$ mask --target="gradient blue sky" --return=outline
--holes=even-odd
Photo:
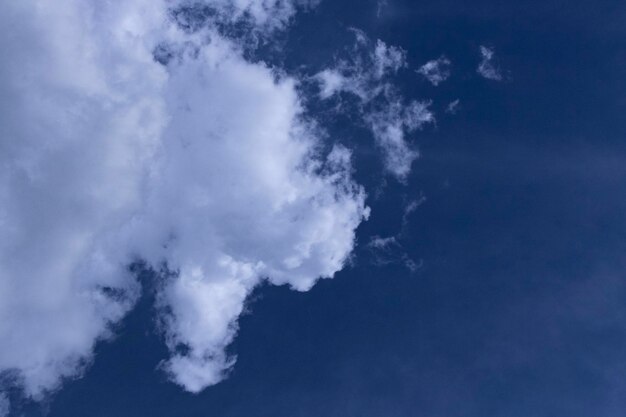
[[[405,185],[385,176],[378,154],[365,129],[349,114],[337,115],[313,98],[306,109],[334,136],[355,150],[355,179],[366,188],[372,216],[357,229],[358,244],[351,264],[330,280],[323,280],[307,293],[265,285],[254,290],[231,350],[239,360],[226,380],[197,394],[185,393],[154,368],[168,353],[155,329],[150,279],[144,275],[145,290],[136,308],[118,325],[115,339],[98,345],[94,360],[82,378],[65,383],[62,390],[39,404],[13,398],[15,416],[84,417],[551,417],[620,417],[626,415],[626,122],[626,4],[622,1],[500,1],[402,0],[374,1],[324,0],[313,10],[298,14],[292,26],[280,36],[281,48],[265,45],[252,57],[282,66],[289,72],[317,73],[351,48],[353,26],[371,37],[404,48],[412,69],[444,54],[452,61],[451,78],[435,88],[412,70],[403,72],[394,80],[407,98],[430,99],[438,121],[410,137],[421,153]],[[481,44],[493,48],[503,81],[488,80],[476,74]],[[373,236],[397,236],[398,244],[383,254],[366,245]],[[402,221],[407,204],[423,196],[425,200]],[[457,114],[445,113],[447,104],[459,98]],[[404,265],[411,258],[419,267],[413,272]]]

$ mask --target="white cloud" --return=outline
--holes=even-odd
[[[406,141],[406,134],[414,131],[426,123],[434,121],[434,115],[428,110],[429,103],[414,101],[405,106],[399,99],[394,99],[382,110],[366,115],[366,120],[370,126],[379,146],[384,150],[383,156],[386,169],[401,181],[405,181],[411,170],[412,163],[419,155],[418,151],[412,148]]]
[[[223,351],[236,334],[236,322],[248,294],[262,279],[307,291],[318,278],[332,277],[343,266],[354,245],[354,230],[368,214],[362,189],[351,180],[350,151],[339,146],[324,156],[315,125],[303,119],[295,79],[277,75],[270,67],[245,61],[237,46],[209,29],[202,37],[182,33],[168,17],[166,1],[144,0],[97,2],[69,0],[60,5],[29,1],[0,3],[0,42],[8,58],[0,68],[0,285],[0,372],[9,371],[27,396],[37,399],[58,388],[64,378],[78,376],[90,361],[94,344],[111,335],[111,325],[124,318],[141,291],[127,265],[140,258],[156,269],[165,264],[176,273],[160,282],[158,300],[165,337],[173,356],[161,365],[174,381],[193,393],[219,381],[233,362]],[[286,7],[287,2],[256,1],[210,2],[247,10],[265,25],[273,7]],[[163,43],[181,58],[164,67],[152,58],[153,49]],[[191,42],[193,54],[182,51]]]
[[[330,277],[342,267],[353,246],[354,230],[365,214],[363,192],[350,181],[349,151],[336,147],[325,162],[317,157],[315,131],[299,119],[300,105],[291,78],[275,83],[273,73],[265,66],[249,64],[215,39],[195,61],[171,68],[172,75],[166,95],[174,116],[167,130],[161,175],[154,179],[155,201],[145,220],[150,234],[158,229],[161,233],[153,242],[162,242],[174,234],[166,251],[156,245],[151,249],[149,258],[154,265],[165,259],[172,269],[180,271],[180,278],[164,288],[160,301],[171,308],[171,314],[166,318],[168,343],[172,349],[184,344],[186,354],[176,354],[166,366],[176,381],[193,392],[218,381],[230,362],[222,353],[236,331],[234,322],[241,312],[246,295],[264,276],[276,284],[288,284],[299,290],[308,290],[318,277]]]
[[[451,74],[451,62],[446,56],[442,56],[435,60],[432,60],[421,66],[417,72],[425,77],[432,85],[437,86],[449,78]]]
[[[389,74],[395,74],[398,70],[406,65],[406,52],[400,48],[392,46],[389,46],[380,40],[377,40],[373,55],[373,59],[375,67],[375,75],[378,80]]]
[[[397,245],[397,241],[394,236],[388,237],[383,237],[376,235],[370,239],[370,241],[368,244],[369,247],[377,249],[385,249],[391,246]]]
[[[482,59],[478,66],[477,71],[481,76],[487,79],[498,81],[502,80],[502,76],[500,70],[494,62],[495,56],[495,51],[491,48],[481,45],[480,47],[480,51]]]
[[[147,1],[117,2],[113,4],[68,1],[62,4],[23,2],[3,2],[0,8],[1,44],[7,58],[0,67],[1,112],[0,117],[0,264],[0,370],[18,370],[26,394],[38,398],[44,391],[56,389],[61,378],[77,375],[88,360],[95,342],[109,333],[109,325],[123,317],[137,297],[138,286],[125,269],[132,255],[116,248],[118,231],[142,208],[143,179],[158,143],[165,116],[161,89],[166,79],[165,71],[155,65],[150,54],[151,40],[146,27],[160,21],[161,15]]]
[[[407,65],[405,51],[395,46],[389,46],[378,39],[374,46],[365,33],[357,29],[351,29],[355,33],[356,41],[348,59],[339,61],[334,68],[328,68],[316,74],[313,78],[319,85],[320,90],[319,95],[321,99],[325,100],[341,93],[351,94],[358,99],[358,112],[370,129],[378,146],[382,151],[386,170],[401,182],[405,181],[410,172],[413,161],[418,157],[418,153],[406,139],[407,135],[422,127],[425,123],[434,122],[434,116],[429,109],[430,102],[411,101],[407,103],[389,78]]]
[[[351,80],[345,78],[338,70],[332,69],[326,69],[315,75],[316,80],[320,83],[320,98],[326,99],[341,91],[349,89],[348,84]]]

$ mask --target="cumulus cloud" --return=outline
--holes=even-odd
[[[183,27],[172,14],[172,10],[186,2],[144,0],[97,2],[69,0],[57,5],[32,1],[0,3],[0,42],[7,58],[0,67],[0,252],[0,372],[29,397],[38,399],[59,387],[64,378],[78,377],[90,362],[95,343],[112,335],[112,328],[133,306],[142,291],[128,265],[140,260],[155,270],[168,270],[158,281],[158,316],[171,357],[161,364],[172,380],[193,393],[219,381],[234,361],[223,352],[237,331],[237,319],[251,290],[263,280],[305,291],[319,278],[328,278],[341,269],[354,246],[354,230],[368,214],[363,190],[351,179],[350,150],[336,146],[325,154],[317,125],[303,117],[295,79],[244,59],[239,47],[209,24],[200,35]],[[302,1],[204,1],[217,10],[233,10],[253,17],[259,25],[276,26],[285,22]],[[158,59],[158,51],[173,59]]]
[[[37,398],[44,392],[56,388],[61,378],[76,375],[87,362],[94,343],[108,334],[110,325],[123,317],[138,296],[138,286],[125,268],[133,254],[117,248],[118,233],[142,207],[143,182],[158,144],[163,123],[166,119],[161,91],[166,78],[166,72],[153,63],[148,27],[157,25],[163,16],[146,1],[108,3],[68,1],[61,4],[25,2],[3,2],[0,8],[1,46],[9,58],[0,65],[0,127],[0,278],[0,370],[14,370],[27,395]]]
[[[363,31],[352,29],[356,39],[347,59],[339,60],[334,67],[323,69],[312,78],[319,84],[319,96],[323,101],[346,94],[357,98],[357,112],[370,129],[378,146],[382,150],[385,169],[401,182],[405,181],[410,172],[412,163],[418,156],[418,152],[406,139],[406,135],[423,127],[425,123],[434,122],[434,116],[429,109],[430,102],[413,100],[407,103],[391,80],[391,77],[407,66],[405,51],[400,48],[388,45],[379,39],[374,44]]]
[[[166,96],[174,117],[167,129],[163,165],[153,180],[154,200],[143,224],[137,226],[148,230],[134,234],[141,237],[159,230],[160,234],[153,242],[169,241],[166,250],[155,244],[145,256],[155,265],[165,260],[171,268],[179,272],[179,278],[165,286],[160,301],[170,312],[165,319],[168,345],[175,354],[165,366],[175,380],[192,392],[219,380],[232,361],[222,353],[236,331],[235,320],[241,312],[245,298],[260,279],[266,277],[274,284],[288,284],[299,290],[308,290],[318,277],[330,277],[342,267],[353,246],[354,230],[365,214],[363,191],[350,180],[350,152],[344,148],[335,148],[326,159],[317,158],[315,130],[299,119],[300,105],[291,78],[275,82],[273,73],[261,64],[249,64],[215,39],[195,61],[173,66]]]
[[[494,49],[481,45],[480,48],[480,52],[482,59],[477,69],[477,73],[483,77],[490,80],[498,81],[502,80],[502,75],[498,67],[495,62],[495,53]]]
[[[417,72],[425,77],[432,85],[437,86],[449,78],[451,74],[451,62],[446,56],[442,56],[437,59],[432,60],[421,66],[417,71]]]

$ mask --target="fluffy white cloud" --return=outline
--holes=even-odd
[[[495,51],[491,48],[481,45],[480,48],[480,52],[482,59],[477,69],[478,74],[487,79],[498,81],[502,80],[502,75],[499,69],[494,62],[495,58]]]
[[[0,41],[6,57],[0,67],[0,236],[0,370],[16,370],[27,395],[37,398],[44,392],[56,388],[62,377],[76,375],[88,360],[95,341],[107,336],[109,325],[124,316],[137,296],[138,287],[125,268],[132,255],[117,246],[117,234],[143,206],[143,182],[166,119],[161,91],[167,73],[152,62],[149,27],[153,27],[163,18],[150,1],[100,3],[75,0],[57,4],[49,2],[3,2],[0,6]]]
[[[451,68],[451,62],[446,56],[442,56],[435,60],[432,60],[421,66],[417,71],[417,72],[425,77],[432,85],[436,86],[448,79],[451,74],[450,66]]]
[[[365,213],[363,192],[350,181],[349,151],[336,147],[324,161],[319,158],[314,128],[300,119],[300,107],[292,79],[274,80],[274,74],[267,67],[247,63],[224,42],[215,37],[197,59],[170,67],[171,77],[166,95],[173,119],[167,129],[159,175],[152,178],[153,200],[142,225],[148,231],[134,234],[140,237],[158,231],[162,234],[151,240],[155,243],[169,241],[166,250],[156,243],[145,255],[154,265],[164,261],[181,276],[164,287],[160,300],[172,312],[165,318],[169,347],[177,354],[165,365],[175,380],[193,392],[218,381],[230,362],[222,352],[234,335],[236,322],[247,294],[264,276],[276,284],[289,284],[297,290],[308,290],[318,277],[330,277],[342,267],[353,246],[354,231]]]
[[[386,170],[400,181],[405,181],[410,172],[412,163],[418,156],[418,152],[408,143],[406,136],[430,122],[434,122],[434,116],[429,109],[430,102],[412,100],[407,103],[389,78],[407,65],[405,51],[398,47],[390,46],[379,40],[374,45],[362,31],[353,29],[356,41],[348,59],[339,61],[334,68],[328,68],[316,74],[313,78],[320,87],[319,97],[324,100],[346,93],[355,96],[358,102],[358,112],[369,127],[378,145],[382,151]]]
[[[172,357],[162,364],[173,380],[194,393],[220,380],[233,361],[223,352],[236,333],[236,322],[249,292],[263,279],[307,291],[319,277],[329,277],[342,268],[353,247],[355,227],[368,215],[363,190],[351,181],[350,152],[337,146],[325,156],[314,124],[302,118],[295,80],[275,73],[270,67],[245,61],[236,45],[207,28],[201,36],[184,34],[172,21],[167,7],[173,2],[146,0],[95,2],[69,0],[56,4],[32,1],[0,3],[0,42],[7,57],[0,67],[0,294],[0,372],[9,372],[27,396],[37,399],[57,388],[64,378],[78,376],[91,359],[94,343],[111,335],[111,325],[123,318],[139,296],[140,288],[127,266],[139,258],[156,269],[165,264],[173,273],[159,283],[160,319]],[[282,6],[291,14],[295,3],[272,1],[234,1],[208,1],[212,6],[234,7],[249,13],[262,24],[269,24],[265,13]],[[174,57],[166,68],[153,60],[152,51],[163,44]]]

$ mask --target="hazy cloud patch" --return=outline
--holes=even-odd
[[[478,74],[487,79],[495,81],[501,81],[503,77],[502,76],[500,68],[497,65],[495,61],[495,49],[480,45],[480,52],[482,59],[478,66],[477,71]]]
[[[426,78],[432,85],[437,86],[449,78],[451,74],[451,61],[446,57],[442,55],[439,59],[432,60],[421,66],[416,72],[420,74]]]
[[[455,99],[448,104],[446,108],[446,113],[452,114],[452,115],[456,114],[459,110],[460,106],[460,99]]]

